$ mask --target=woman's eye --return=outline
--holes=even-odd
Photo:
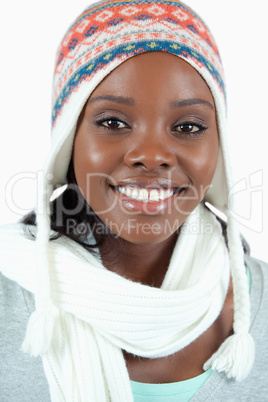
[[[183,134],[199,134],[205,130],[208,128],[204,126],[199,124],[194,123],[190,123],[186,122],[175,126],[173,130]]]
[[[116,130],[126,128],[129,126],[127,124],[117,119],[113,118],[109,118],[107,119],[103,119],[97,122],[98,125],[112,130]]]

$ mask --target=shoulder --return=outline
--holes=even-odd
[[[248,377],[242,382],[237,382],[231,379],[228,379],[226,375],[215,371],[192,400],[198,402],[205,401],[215,401],[219,402],[234,401],[238,400],[243,401],[262,402],[267,400],[268,388],[267,375],[268,377],[268,344],[267,340],[268,336],[268,264],[245,254],[245,261],[246,265],[250,271],[251,281],[250,297],[251,305],[251,320],[250,331],[255,343],[255,361],[252,369]]]
[[[10,401],[27,400],[40,400],[40,394],[42,401],[50,401],[48,386],[43,367],[41,357],[33,358],[21,351],[21,346],[24,338],[28,320],[30,315],[34,308],[34,295],[21,287],[20,285],[4,276],[0,272],[0,320],[1,324],[0,347],[0,354],[1,368],[0,383],[1,395],[0,400]]]
[[[259,269],[264,270],[264,273],[267,274],[268,274],[268,263],[253,257],[249,255],[245,255],[245,261],[247,265],[251,271],[253,270]]]
[[[267,364],[268,356],[268,345],[267,341],[268,335],[268,264],[255,258],[247,256],[246,258],[246,262],[251,274],[251,288],[250,292],[251,310],[251,323],[250,330],[255,342],[255,363],[251,375],[248,379],[249,383],[252,378],[252,388],[254,389],[254,383],[259,385],[263,384],[267,396],[268,388],[267,378],[268,374],[268,368]]]
[[[247,255],[245,257],[245,262],[250,272],[251,276],[251,287],[252,285],[251,300],[257,294],[261,294],[262,303],[268,303],[268,263]],[[251,301],[254,302],[255,299]]]
[[[250,294],[251,306],[251,319],[252,323],[251,327],[253,331],[254,328],[256,332],[259,333],[259,330],[258,326],[261,326],[266,332],[268,337],[268,312],[268,264],[265,262],[257,259],[250,256],[245,256],[245,262],[250,272],[251,282]]]
[[[1,322],[5,321],[7,325],[3,326],[3,329],[6,329],[10,326],[11,322],[18,326],[22,324],[26,323],[31,313],[34,309],[34,295],[27,291],[14,281],[6,277],[0,273],[0,316]],[[3,331],[2,334],[3,337]]]
[[[35,283],[26,284],[29,278],[33,276],[35,261],[35,242],[33,241],[34,237],[30,235],[26,235],[24,229],[23,225],[19,223],[0,226],[0,272],[6,277],[17,282],[28,290],[33,291]]]
[[[22,225],[18,223],[0,226],[0,316],[1,322],[6,322],[5,329],[10,328],[11,322],[20,326],[21,323],[27,322],[30,314],[34,307],[34,299],[32,294],[19,285],[19,281],[15,281],[15,276],[21,277],[25,276],[24,265],[29,264],[29,258],[32,258],[31,254],[32,243],[35,243],[25,237]],[[28,258],[24,257],[28,254]],[[26,258],[26,264],[24,261]]]
[[[1,337],[0,340],[2,345],[1,353],[3,353],[4,348],[2,343],[10,342],[10,346],[16,345],[19,350],[25,334],[25,330],[27,322],[31,313],[34,309],[34,295],[22,287],[18,281],[13,280],[14,272],[23,277],[24,273],[24,262],[22,261],[23,247],[20,247],[20,241],[25,246],[25,241],[30,241],[24,238],[23,230],[20,224],[12,224],[10,225],[0,226],[0,318],[2,325]]]

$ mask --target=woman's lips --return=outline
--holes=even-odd
[[[119,186],[111,186],[118,195],[119,199],[122,203],[124,207],[132,212],[138,212],[148,214],[162,213],[166,211],[174,197],[180,195],[185,189],[185,187],[159,188],[149,188],[139,187],[135,185],[127,185],[123,186],[121,185]]]

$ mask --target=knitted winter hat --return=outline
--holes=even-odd
[[[205,366],[225,372],[231,377],[242,380],[248,373],[254,361],[254,345],[251,337],[248,333],[250,324],[249,311],[249,296],[243,258],[243,252],[239,234],[232,216],[228,196],[232,184],[226,137],[226,123],[225,92],[222,64],[216,44],[208,28],[194,12],[182,3],[178,1],[159,0],[155,1],[147,0],[117,1],[113,0],[94,4],[78,17],[65,36],[58,51],[54,79],[52,125],[52,145],[44,170],[44,178],[39,189],[37,218],[38,228],[37,240],[38,254],[38,265],[37,269],[39,290],[36,300],[36,312],[32,315],[23,347],[36,355],[45,353],[52,339],[54,322],[58,313],[51,301],[51,295],[47,254],[47,248],[50,231],[49,202],[54,187],[67,182],[66,176],[71,157],[74,137],[78,118],[85,103],[96,86],[114,69],[130,57],[147,52],[160,51],[177,55],[196,69],[206,82],[214,98],[216,108],[220,147],[218,162],[212,185],[204,198],[228,217],[227,229],[230,260],[234,291],[234,335],[228,338]],[[33,336],[38,326],[42,337],[37,346]]]

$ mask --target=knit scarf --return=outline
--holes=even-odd
[[[53,302],[57,309],[54,313],[59,315],[51,346],[43,358],[44,366],[50,389],[52,401],[103,401],[129,402],[133,400],[128,373],[122,351],[148,358],[159,358],[175,353],[188,345],[209,328],[218,316],[223,306],[229,284],[230,272],[228,254],[220,224],[212,213],[201,204],[191,214],[182,226],[161,288],[155,288],[131,281],[106,269],[100,260],[79,245],[64,237],[49,243],[49,260]],[[22,275],[13,266],[13,272],[8,274],[28,290],[35,291],[34,274],[31,267]],[[37,343],[40,335],[36,334]]]

